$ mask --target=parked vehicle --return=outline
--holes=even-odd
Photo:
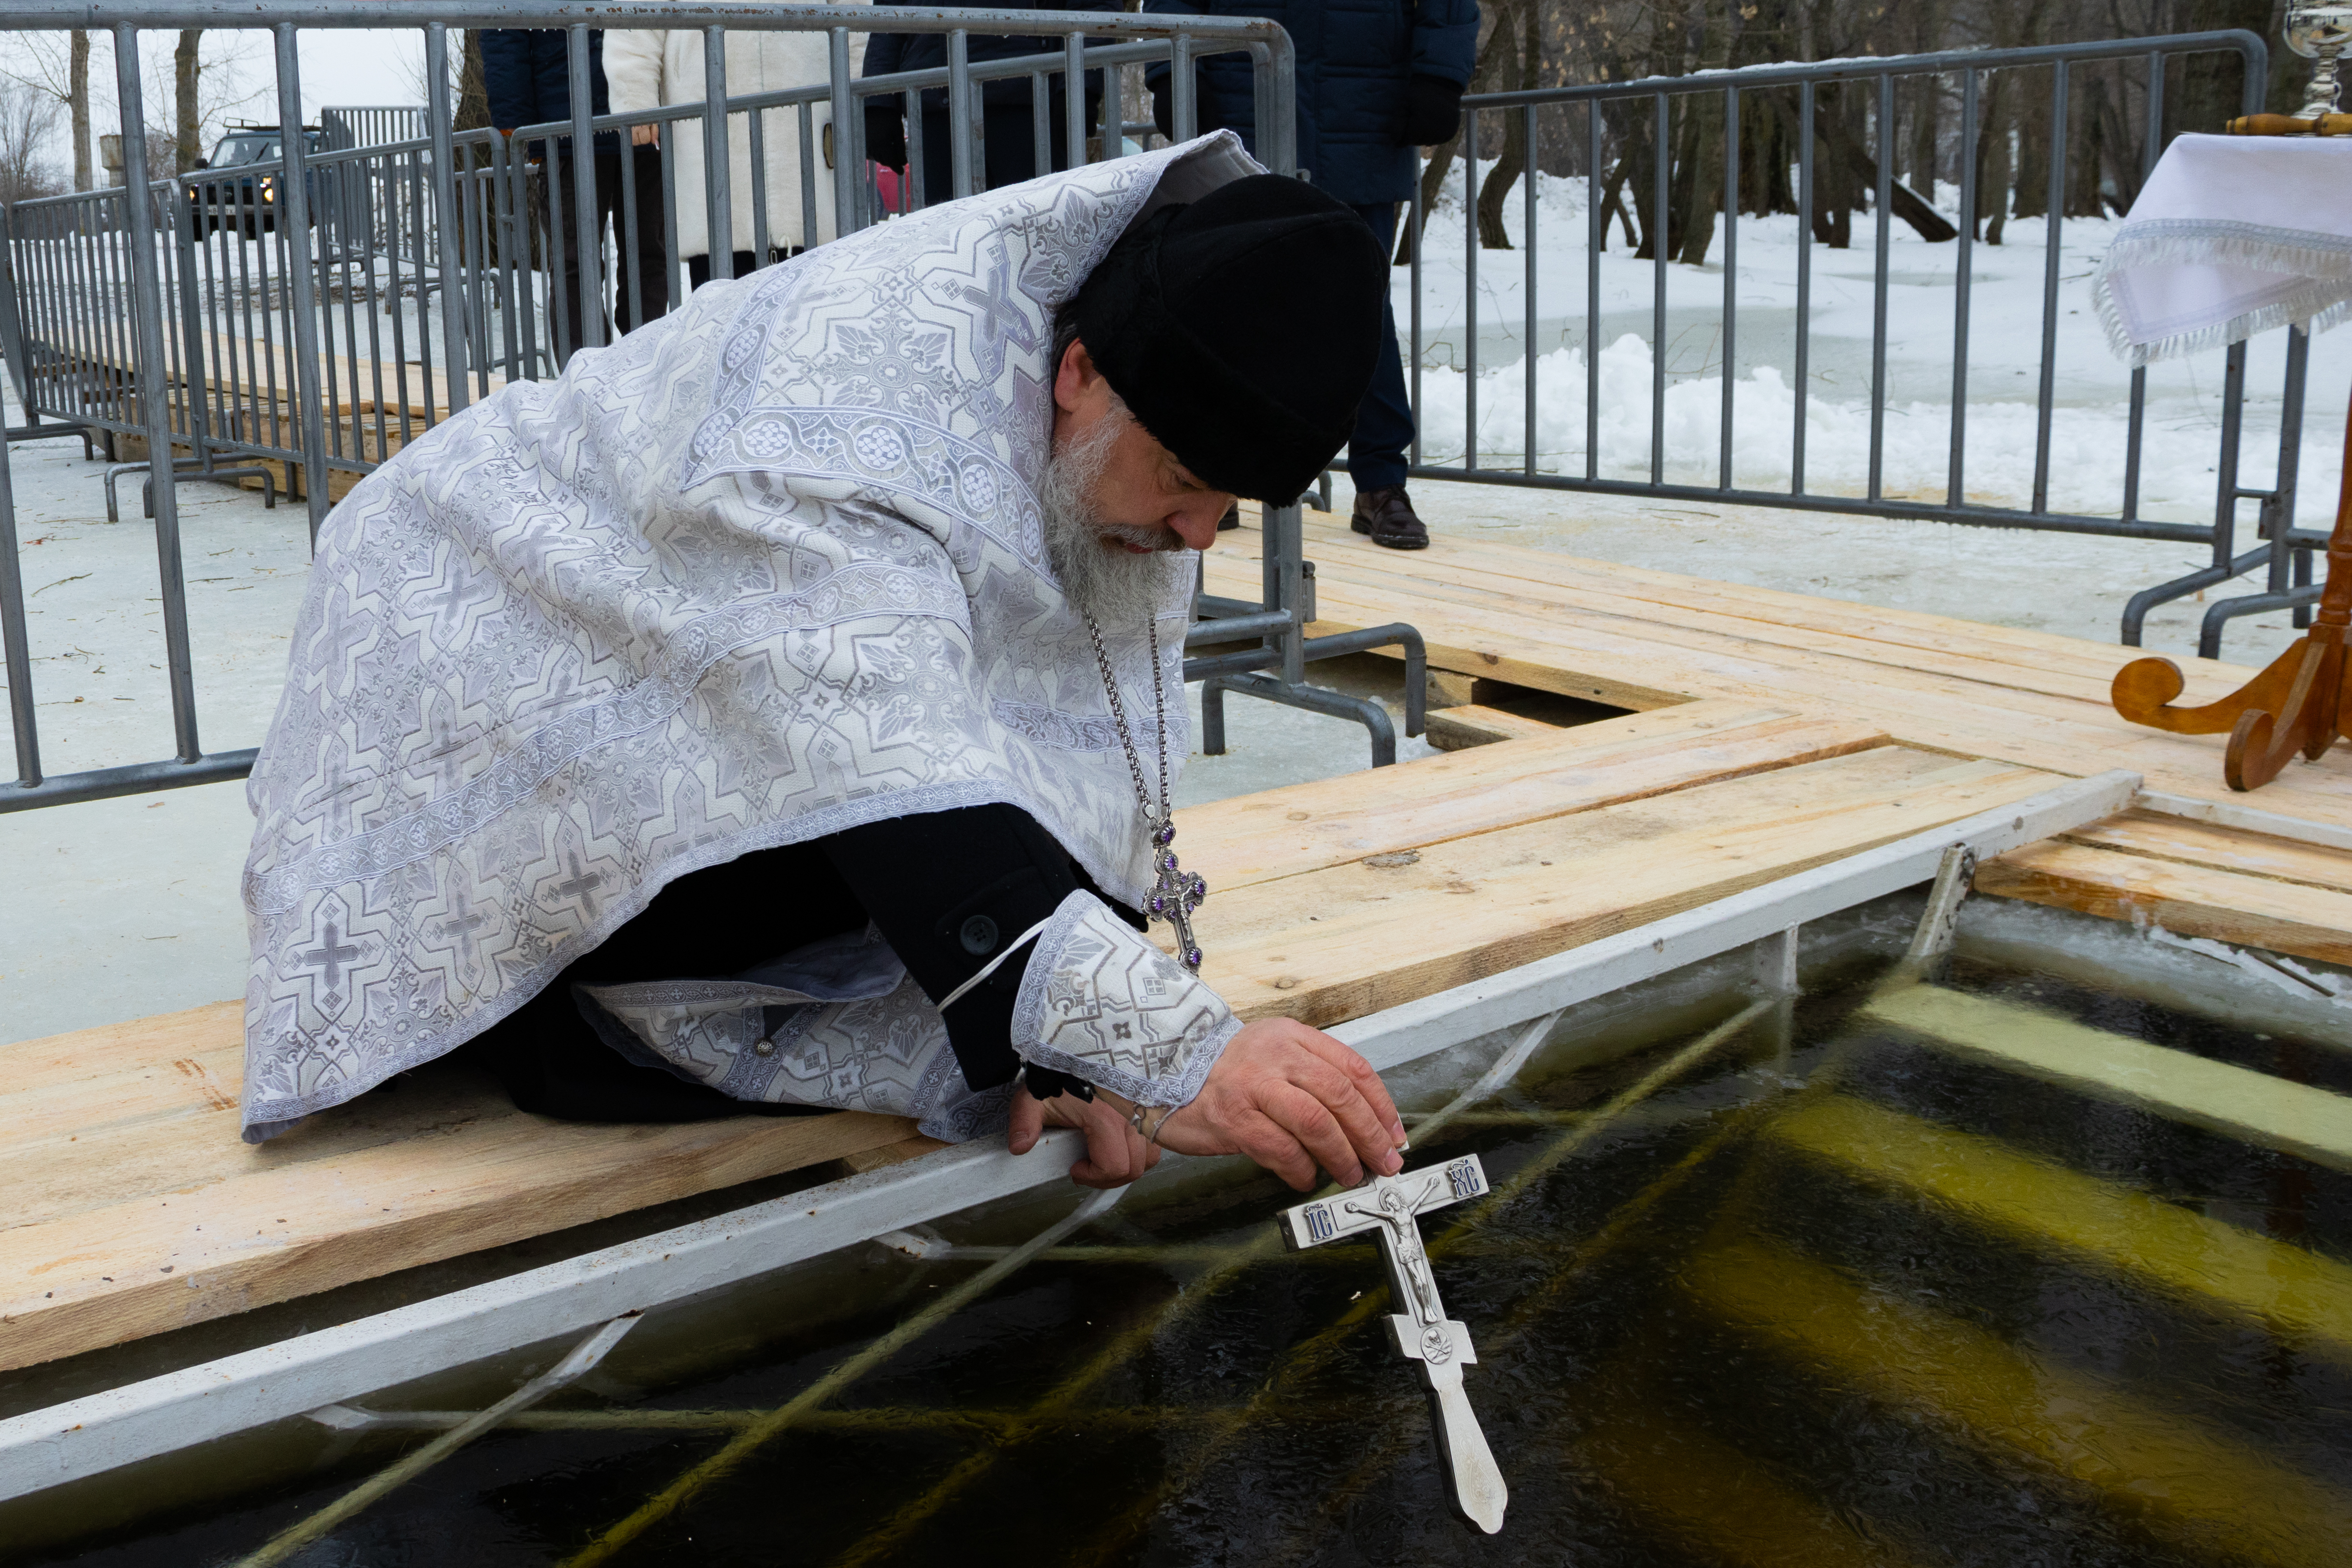
[[[236,226],[248,238],[275,228],[280,174],[273,166],[281,162],[281,131],[276,127],[246,126],[232,129],[219,140],[210,159],[199,162],[197,168],[220,172],[190,187],[190,217],[198,233],[209,234],[224,226]],[[304,132],[307,152],[318,152],[323,145],[320,130],[306,126]],[[316,173],[310,174],[311,211],[316,213]]]

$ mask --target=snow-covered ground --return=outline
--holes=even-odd
[[[1589,290],[1585,181],[1540,176],[1532,266],[1519,190],[1504,205],[1512,250],[1468,252],[1459,164],[1433,212],[1420,278],[1423,441],[1426,462],[1454,465],[1464,453],[1471,301],[1475,298],[1480,463],[1517,467],[1524,459],[1526,359],[1536,353],[1538,470],[1581,476],[1585,466]],[[2011,219],[2001,246],[1971,245],[1964,495],[1975,504],[2023,507],[2032,497],[2048,224]],[[2091,300],[2090,280],[2117,221],[2070,219],[2060,225],[2049,504],[2054,510],[2116,517],[2123,506],[2131,371],[2112,351]],[[1959,243],[1927,244],[1899,220],[1891,225],[1883,494],[1940,503],[1948,484]],[[1735,303],[1733,485],[1785,491],[1791,484],[1800,230],[1794,215],[1738,220]],[[1805,487],[1816,495],[1867,494],[1875,254],[1874,221],[1858,215],[1853,249],[1812,246]],[[1720,225],[1706,266],[1666,265],[1664,476],[1673,484],[1717,485],[1726,336],[1725,232]],[[1643,482],[1650,476],[1654,263],[1634,258],[1613,215],[1599,268],[1600,475]],[[2149,367],[2140,504],[2143,517],[2202,524],[2212,518],[2217,490],[2224,355],[2217,350]],[[2340,479],[2347,391],[2352,384],[2352,333],[2313,340],[2298,486],[2300,526],[2326,528]],[[2241,486],[2266,489],[2276,473],[2286,338],[2274,331],[2250,345]],[[1401,335],[1410,335],[1415,286],[1409,269],[1397,268],[1392,295]],[[1937,204],[1957,218],[1957,192],[1945,187]],[[1538,318],[1532,341],[1526,328],[1530,287]]]

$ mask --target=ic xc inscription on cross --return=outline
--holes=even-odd
[[[1452,1481],[1454,1507],[1487,1534],[1500,1531],[1508,1493],[1465,1396],[1462,1367],[1476,1360],[1465,1324],[1446,1318],[1417,1228],[1417,1216],[1487,1192],[1482,1166],[1473,1154],[1435,1167],[1375,1178],[1349,1191],[1288,1208],[1280,1218],[1285,1243],[1295,1249],[1376,1230],[1396,1303],[1404,1310],[1384,1320],[1397,1353],[1419,1363],[1441,1454]]]

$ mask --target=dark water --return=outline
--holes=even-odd
[[[285,1561],[308,1565],[614,1563],[1653,1564],[2340,1565],[2352,1562],[2352,1176],[2026,1077],[1859,1015],[1871,974],[1800,1003],[1791,1030],[1769,1017],[1559,1157],[1559,1143],[1696,1036],[1526,1085],[1414,1146],[1415,1164],[1476,1149],[1498,1196],[1425,1221],[1447,1307],[1470,1325],[1480,1355],[1467,1385],[1513,1493],[1504,1534],[1484,1539],[1447,1515],[1423,1400],[1377,1324],[1386,1296],[1369,1245],[1289,1255],[1268,1244],[1287,1189],[1240,1171],[1116,1210],[1038,1260],[796,1421],[767,1433],[750,1426],[985,1262],[907,1260],[869,1247],[823,1287],[642,1331],[597,1376],[435,1466]],[[115,1526],[22,1560],[122,1565],[235,1563],[426,1439],[415,1432],[325,1441],[294,1479],[225,1479],[213,1504]],[[1962,966],[1954,988],[2277,1076],[2352,1093],[2352,1055],[2340,1043],[2265,1037],[2031,975]],[[1018,1241],[1055,1217],[1046,1209],[967,1238]]]

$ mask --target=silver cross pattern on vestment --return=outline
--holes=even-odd
[[[1280,1221],[1286,1245],[1297,1250],[1376,1228],[1396,1304],[1405,1309],[1384,1319],[1395,1350],[1419,1364],[1442,1458],[1449,1473],[1454,1508],[1489,1535],[1501,1530],[1508,1492],[1466,1398],[1461,1367],[1476,1360],[1465,1324],[1446,1318],[1417,1228],[1418,1215],[1488,1192],[1483,1168],[1474,1154],[1439,1166],[1373,1178],[1359,1187],[1285,1210]]]

